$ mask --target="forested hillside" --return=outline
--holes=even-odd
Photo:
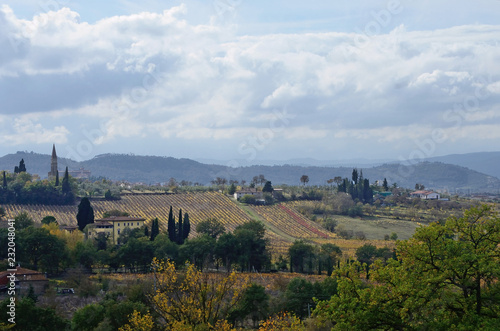
[[[253,166],[232,168],[219,165],[212,165],[204,164],[188,159],[178,159],[170,157],[144,156],[117,154],[104,154],[83,162],[77,162],[61,158],[58,159],[59,169],[63,169],[67,164],[71,171],[82,168],[90,170],[93,177],[104,177],[114,180],[122,180],[132,182],[142,182],[147,184],[166,183],[171,177],[179,181],[185,180],[193,184],[210,185],[211,181],[218,177],[250,182],[254,176],[262,174],[275,185],[299,185],[301,176],[305,175],[309,177],[308,185],[325,185],[328,180],[338,176],[343,177],[349,177],[353,167],[310,167],[289,165],[273,166]],[[415,164],[386,164],[375,167],[361,169],[366,177],[373,181],[387,179],[390,184],[396,183],[401,187],[413,188],[417,182],[430,189],[446,189],[453,193],[492,192],[497,194],[500,189],[500,182],[498,178],[475,171],[461,166],[436,162],[423,162]],[[50,169],[50,156],[33,153],[18,152],[0,158],[0,169],[11,171],[24,157],[28,173],[39,174],[44,179]]]

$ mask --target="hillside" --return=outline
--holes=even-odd
[[[145,218],[148,222],[158,216],[161,230],[166,232],[169,209],[172,205],[176,218],[180,207],[184,213],[188,212],[191,225],[191,232],[190,237],[196,236],[195,228],[198,223],[208,218],[216,218],[223,223],[227,231],[232,231],[239,225],[251,220],[257,220],[262,222],[266,228],[266,236],[269,240],[272,255],[275,259],[280,255],[285,255],[288,248],[295,240],[300,239],[321,244],[328,242],[338,245],[347,254],[352,256],[356,248],[363,245],[365,241],[339,239],[332,233],[305,217],[296,210],[293,203],[289,203],[269,206],[246,206],[234,201],[223,194],[212,192],[205,193],[177,194],[160,194],[126,195],[117,201],[92,200],[91,204],[94,209],[96,218],[101,218],[104,212],[116,209],[127,212],[132,216]],[[44,216],[54,216],[59,224],[76,225],[77,206],[8,205],[2,205],[5,209],[7,218],[13,218],[22,211],[27,212],[38,224]],[[375,236],[368,236],[372,243],[378,246],[386,246],[389,242],[382,240],[383,235],[396,231],[404,237],[401,226],[412,226],[411,230],[407,229],[403,232],[412,232],[417,225],[412,222],[381,219],[377,220],[380,224],[370,221],[339,216],[339,223],[350,229],[363,229],[371,232],[380,231]]]
[[[211,181],[217,177],[236,180],[250,182],[254,176],[262,174],[275,185],[300,185],[300,177],[307,174],[310,180],[308,185],[325,185],[327,180],[336,176],[347,177],[351,176],[352,167],[323,167],[284,165],[276,166],[252,166],[232,168],[219,165],[213,165],[205,164],[188,159],[178,159],[170,157],[144,156],[117,154],[105,154],[86,161],[80,162],[59,158],[59,169],[63,169],[67,164],[72,171],[83,167],[90,170],[95,178],[100,176],[115,180],[125,180],[131,182],[142,182],[147,184],[164,183],[173,177],[178,181],[184,180],[209,186]],[[431,189],[445,189],[453,193],[458,192],[490,192],[497,193],[500,189],[500,180],[496,177],[460,166],[438,162],[422,162],[414,165],[388,164],[362,169],[365,178],[369,178],[372,182],[386,178],[390,184],[396,183],[401,187],[413,188],[416,183],[420,183]],[[50,156],[33,153],[19,152],[0,157],[0,169],[12,170],[24,158],[28,172],[39,174],[42,178],[46,177],[50,167]]]
[[[495,177],[500,178],[500,152],[476,152],[478,153],[456,154],[430,158],[426,160],[433,162],[441,162],[451,164],[458,165],[472,169]]]

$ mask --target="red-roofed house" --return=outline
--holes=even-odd
[[[33,287],[35,294],[40,294],[44,293],[49,284],[49,281],[45,275],[45,274],[38,271],[28,269],[17,266],[15,271],[4,271],[0,272],[0,291],[6,291],[10,286],[10,279],[7,277],[13,274],[15,275],[15,280],[16,294],[25,294],[28,292],[30,285]]]

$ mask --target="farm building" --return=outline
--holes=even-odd
[[[440,199],[440,194],[436,192],[432,191],[422,190],[418,190],[420,191],[417,191],[410,193],[410,197],[423,199],[430,200],[435,200]]]
[[[119,243],[119,238],[121,233],[127,228],[131,230],[138,228],[141,228],[144,224],[145,219],[141,218],[128,217],[122,216],[111,216],[111,217],[100,219],[95,220],[95,222],[87,226],[87,238],[89,239],[98,237],[100,233],[104,233],[115,245]]]
[[[245,195],[251,195],[258,199],[262,198],[263,194],[262,191],[257,191],[257,189],[253,188],[248,188],[246,189],[240,190],[235,192],[234,194],[234,198],[237,199],[238,199],[244,196]]]
[[[17,266],[15,271],[4,271],[0,273],[0,291],[8,291],[10,281],[8,277],[14,273],[15,277],[14,283],[15,283],[16,294],[20,295],[24,295],[28,293],[30,286],[32,286],[35,294],[43,294],[48,286],[49,285],[49,281],[44,273],[24,268]]]

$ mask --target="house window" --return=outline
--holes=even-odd
[[[120,234],[120,229],[118,229],[118,234]]]
[[[120,226],[120,223],[118,223],[118,226]]]
[[[139,222],[137,222],[137,226],[139,226]]]

